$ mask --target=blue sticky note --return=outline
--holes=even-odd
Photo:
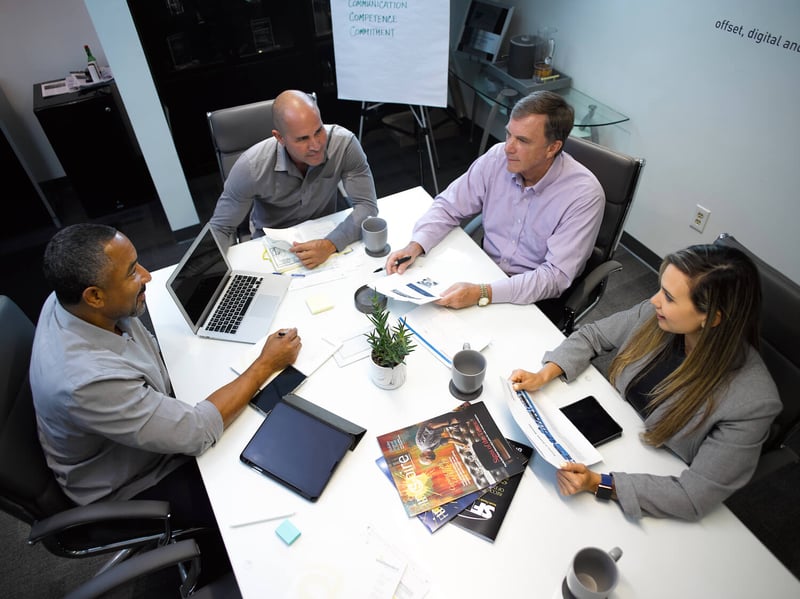
[[[291,545],[301,534],[299,530],[286,518],[276,529],[276,533],[287,545]]]

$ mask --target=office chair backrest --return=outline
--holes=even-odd
[[[0,345],[0,508],[17,518],[31,524],[36,520],[75,506],[61,490],[47,464],[39,442],[28,374],[35,326],[8,296],[0,296],[0,330],[3,334],[3,341]]]
[[[792,425],[800,421],[800,317],[800,286],[761,259],[728,233],[723,233],[715,240],[715,244],[738,248],[749,256],[757,266],[761,280],[762,296],[760,347],[761,354],[778,388],[783,405],[783,410],[773,423],[769,438],[762,448],[765,452],[779,444],[785,437]]]
[[[221,109],[206,114],[223,184],[231,168],[242,152],[257,143],[272,136],[273,124],[272,107],[274,101],[272,99]]]
[[[593,173],[603,188],[605,196],[604,214],[593,250],[582,272],[575,279],[570,287],[559,297],[540,301],[536,304],[565,335],[570,335],[576,324],[598,304],[604,293],[609,274],[622,268],[621,264],[611,259],[622,235],[625,221],[630,210],[645,161],[640,158],[634,158],[587,140],[569,136],[564,145],[564,150]]]
[[[603,188],[606,201],[604,215],[593,253],[583,273],[587,273],[595,266],[610,259],[616,249],[623,232],[624,223],[631,208],[641,171],[644,165],[644,160],[631,157],[585,139],[569,136],[564,145],[564,150],[593,173],[597,178]]]

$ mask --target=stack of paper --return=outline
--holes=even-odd
[[[307,376],[309,376],[314,372],[339,349],[339,345],[322,337],[306,334],[302,335],[302,347],[294,364],[295,368]],[[233,371],[240,374],[250,366],[260,354],[266,341],[267,337],[252,345],[248,345],[231,366]],[[278,373],[276,373],[261,386],[262,390]]]

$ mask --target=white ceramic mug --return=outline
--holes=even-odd
[[[463,349],[459,351],[453,356],[451,372],[451,377],[452,383],[456,390],[466,395],[474,393],[480,389],[485,378],[487,362],[485,356],[478,351],[471,349],[469,343],[464,343]]]
[[[361,226],[362,232],[362,239],[364,243],[366,252],[371,256],[383,256],[389,253],[388,240],[388,228],[386,220],[378,217],[369,217],[363,221]]]
[[[618,546],[607,552],[595,547],[587,547],[578,551],[571,562],[566,579],[568,590],[575,599],[604,599],[612,593],[617,584],[619,576],[618,569],[616,562],[622,555],[622,551]]]

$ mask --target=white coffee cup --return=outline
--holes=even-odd
[[[479,391],[485,378],[487,362],[485,356],[478,351],[471,349],[469,343],[464,343],[463,348],[454,355],[452,360],[451,377],[451,383],[455,390],[464,395],[470,395]]]
[[[387,243],[388,239],[388,228],[386,220],[378,217],[368,217],[363,221],[361,226],[362,232],[362,239],[365,246],[365,250],[367,254],[374,257],[388,255],[390,248]]]
[[[612,593],[617,584],[619,576],[618,569],[616,562],[622,555],[622,551],[619,547],[615,547],[608,552],[595,547],[585,547],[577,552],[570,565],[566,578],[567,588],[575,599],[604,599]]]

